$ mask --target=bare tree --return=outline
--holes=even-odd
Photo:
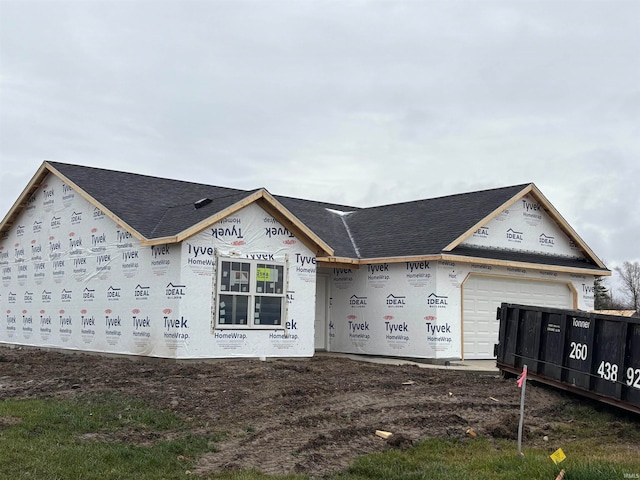
[[[630,306],[636,311],[640,311],[640,262],[631,262],[625,261],[621,267],[615,267],[615,271],[620,275],[622,285],[620,289],[628,298],[630,302]]]

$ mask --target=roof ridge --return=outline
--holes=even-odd
[[[517,189],[521,190],[535,183],[532,182],[528,182],[530,183],[518,184],[508,186],[491,188],[451,194],[435,197],[404,201],[386,204],[376,205],[369,207],[360,208],[360,210],[367,210],[414,203],[418,203],[457,197],[468,196],[481,193],[495,192],[496,191],[511,189]]]
[[[90,166],[56,161],[49,161],[45,161],[54,167],[59,165],[63,166],[87,169],[90,170],[95,170],[105,172],[153,179],[179,183],[183,183],[233,191],[238,193],[242,192],[251,193],[261,188],[253,189],[242,189],[192,181],[160,176],[113,169],[107,168]],[[215,197],[219,199],[224,197]]]

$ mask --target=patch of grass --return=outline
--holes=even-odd
[[[92,479],[139,479],[143,480],[187,478],[199,456],[214,449],[221,435],[192,435],[195,425],[171,412],[152,408],[140,401],[111,394],[86,395],[74,400],[49,399],[0,401],[0,478],[53,480],[73,478]],[[633,478],[640,474],[640,423],[637,419],[579,404],[569,404],[558,413],[563,420],[554,427],[549,442],[539,447],[524,445],[525,458],[518,458],[516,441],[480,437],[452,440],[428,439],[407,450],[392,450],[359,458],[345,471],[326,479],[334,480],[402,480],[467,478],[481,480],[504,480],[518,478],[530,480],[553,480],[563,467],[566,471],[565,480],[603,480]],[[210,474],[209,480],[301,480],[307,477],[297,475],[269,476],[254,469]],[[561,446],[568,458],[560,465],[554,465],[548,455]],[[245,430],[250,434],[253,427],[249,424]]]
[[[186,471],[193,467],[194,459],[205,451],[213,450],[217,436],[195,436],[188,433],[190,425],[171,412],[153,409],[138,401],[120,397],[116,394],[86,396],[74,401],[49,399],[0,402],[0,417],[12,418],[12,423],[0,428],[0,477],[16,479],[65,479],[70,478],[97,479],[119,479],[124,478],[157,479],[183,478]]]
[[[506,441],[494,442],[484,438],[478,438],[473,440],[443,440],[435,439],[425,440],[412,449],[404,451],[393,451],[361,457],[345,472],[333,477],[333,480],[363,480],[367,479],[410,480],[426,479],[441,480],[456,478],[471,478],[481,480],[510,480],[514,478],[525,478],[529,480],[547,480],[555,478],[562,468],[566,470],[565,480],[609,480],[617,478],[623,479],[625,474],[640,473],[640,459],[627,457],[626,461],[610,461],[606,458],[592,458],[574,454],[570,445],[564,450],[568,458],[558,466],[549,459],[549,453],[540,449],[525,450],[525,457],[521,458],[517,456],[515,443]]]

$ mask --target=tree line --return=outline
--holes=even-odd
[[[640,261],[633,262],[625,261],[622,265],[614,268],[614,270],[619,276],[621,284],[619,288],[619,292],[622,296],[616,296],[611,290],[605,281],[605,277],[596,277],[594,285],[594,308],[597,310],[634,310],[640,315]]]

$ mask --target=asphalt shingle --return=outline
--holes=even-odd
[[[443,249],[525,189],[530,183],[512,186],[368,208],[362,208],[274,195],[276,200],[334,250],[334,256],[357,259],[377,259],[433,255],[444,253]],[[176,236],[182,232],[244,199],[258,190],[242,190],[56,162],[47,162],[106,208],[148,239]],[[478,255],[499,260],[527,261],[562,266],[594,267],[595,263],[585,258],[585,262],[550,256],[457,247],[452,253],[468,256]],[[195,208],[194,203],[203,198],[212,200],[201,208]]]

